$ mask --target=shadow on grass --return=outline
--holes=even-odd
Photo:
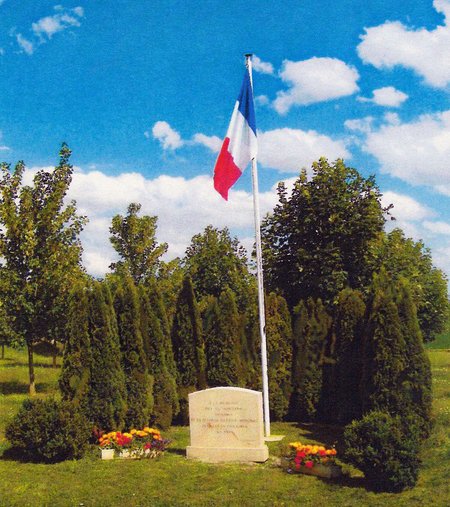
[[[28,394],[29,391],[29,387],[27,383],[16,381],[8,381],[4,382],[0,382],[0,394],[6,395],[11,394]],[[36,383],[36,389],[37,393],[49,392],[54,389],[54,383]]]
[[[6,360],[10,361],[9,363],[5,364],[1,364],[1,362],[0,363],[2,366],[7,368],[12,367],[17,367],[19,366],[28,368],[28,362],[14,360],[12,359],[3,359],[5,360],[0,360],[1,361],[5,361]],[[34,363],[34,367],[37,368],[45,368],[60,369],[62,365],[58,364],[54,367],[53,364],[47,363],[41,363],[37,362],[39,363]]]
[[[344,428],[341,426],[331,425],[316,423],[297,423],[296,427],[300,429],[304,433],[307,438],[323,443],[326,447],[330,447],[334,445],[338,446],[342,440]]]

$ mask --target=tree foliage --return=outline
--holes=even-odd
[[[60,338],[65,325],[66,299],[74,280],[80,275],[81,250],[79,235],[86,222],[85,218],[77,215],[74,200],[66,206],[64,201],[71,182],[73,169],[69,162],[71,152],[64,143],[60,152],[60,163],[51,173],[41,169],[35,174],[32,186],[23,185],[25,166],[23,162],[19,162],[11,173],[9,164],[1,164],[0,197],[0,292],[15,333],[23,338],[28,346],[29,360],[30,394],[35,392],[32,345],[42,338]]]
[[[305,303],[302,299],[294,310],[293,339],[292,395],[290,400],[289,417],[294,420],[301,421],[314,419],[319,405],[322,383],[322,354],[331,324],[331,319],[327,313],[321,300],[314,300],[310,297]]]
[[[146,360],[141,330],[140,309],[138,294],[135,284],[130,276],[123,276],[114,295],[114,306],[117,317],[118,330],[121,353],[121,360],[125,378],[127,409],[125,420],[126,427],[142,427],[148,424],[153,407],[153,377],[149,375]]]
[[[194,289],[196,294],[199,299],[209,295],[219,298],[220,294],[228,287],[233,291],[237,298],[237,302],[239,306],[246,304],[249,298],[248,289],[252,282],[252,277],[249,273],[245,249],[241,246],[236,238],[231,238],[228,228],[220,230],[209,225],[203,233],[195,235],[187,249],[184,261],[186,271],[191,276]]]
[[[433,266],[431,254],[422,241],[415,241],[410,238],[406,238],[402,230],[398,228],[381,237],[377,247],[377,256],[380,263],[393,281],[400,283],[401,279],[407,280],[413,301],[417,309],[419,324],[425,341],[432,341],[436,335],[444,331],[446,326],[449,314],[447,279],[444,273]]]
[[[105,431],[123,428],[126,409],[126,400],[125,377],[121,365],[121,356],[116,316],[114,311],[112,297],[108,287],[105,283],[94,282],[89,295],[89,330],[91,350],[91,364],[89,380],[89,388],[88,419],[98,428]]]
[[[292,309],[301,298],[320,298],[328,305],[335,300],[338,293],[347,286],[358,288],[367,286],[371,281],[374,264],[370,244],[381,232],[385,221],[383,208],[380,202],[381,194],[372,177],[365,179],[356,170],[345,166],[341,159],[330,165],[326,159],[321,159],[312,165],[312,177],[308,180],[306,170],[302,171],[289,197],[285,184],[280,183],[278,187],[279,202],[272,213],[263,221],[262,230],[266,284],[269,290],[279,290]]]
[[[266,332],[268,364],[269,394],[269,404],[272,420],[281,420],[288,414],[289,401],[292,389],[291,385],[292,365],[292,327],[291,318],[287,304],[283,297],[271,292],[266,299]]]
[[[114,215],[110,229],[111,236],[110,241],[122,260],[111,264],[111,269],[117,271],[128,270],[136,284],[143,282],[146,279],[155,275],[158,269],[160,258],[167,250],[167,243],[158,244],[156,240],[157,216],[147,216],[137,217],[142,205],[135,203],[131,203],[128,207],[126,216]]]
[[[205,371],[206,363],[201,319],[194,292],[191,277],[185,276],[182,287],[178,297],[171,335],[174,355],[177,368],[177,381],[180,404],[180,422],[187,424],[188,420],[188,394],[196,390],[206,388],[206,375]]]

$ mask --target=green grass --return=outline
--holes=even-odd
[[[429,349],[450,349],[450,330],[447,331],[437,336],[435,340],[431,342],[426,344],[426,348]]]
[[[25,507],[54,506],[196,506],[359,506],[450,506],[449,480],[450,467],[450,350],[430,350],[433,372],[435,428],[423,454],[423,465],[417,487],[399,494],[377,494],[367,490],[364,479],[360,473],[344,464],[344,469],[348,475],[339,481],[329,481],[307,476],[286,474],[276,465],[280,452],[280,443],[269,443],[271,457],[267,463],[254,465],[211,465],[185,460],[185,448],[189,440],[188,428],[174,427],[164,435],[173,440],[169,451],[160,459],[147,461],[115,460],[111,462],[101,461],[95,448],[82,460],[49,465],[18,462],[8,458],[4,429],[26,397],[27,366],[25,353],[7,349],[6,359],[0,362],[0,505]],[[321,425],[298,425],[286,423],[274,423],[272,433],[286,435],[285,442],[296,440],[332,444],[340,435],[340,428]],[[38,396],[57,394],[58,369],[51,368],[51,358],[36,356]]]

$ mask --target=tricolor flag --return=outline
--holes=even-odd
[[[252,86],[249,71],[247,68],[246,71],[240,93],[236,102],[229,127],[214,169],[214,187],[225,200],[228,200],[228,191],[234,184],[241,175],[251,160],[256,157],[257,149],[256,127]]]

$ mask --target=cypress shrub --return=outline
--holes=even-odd
[[[62,399],[65,401],[71,401],[78,406],[83,412],[87,413],[88,396],[91,364],[92,360],[89,330],[89,312],[88,289],[84,284],[80,283],[74,287],[69,297],[67,324],[66,330],[67,334],[62,367],[59,383]]]
[[[206,388],[206,376],[205,369],[206,363],[202,331],[202,324],[190,276],[186,276],[183,280],[182,287],[178,296],[171,334],[174,355],[177,368],[177,382],[180,407],[180,413],[176,421],[186,425],[189,419],[188,404],[188,393]]]
[[[310,297],[306,303],[302,300],[294,310],[293,344],[292,394],[290,399],[289,416],[292,420],[302,421],[315,419],[322,387],[322,368],[321,357],[327,335],[331,324],[331,320],[327,313],[320,299],[315,301]]]
[[[271,292],[266,299],[266,330],[268,365],[269,393],[269,403],[272,420],[281,420],[287,415],[292,387],[291,386],[292,360],[292,328],[291,319],[287,304],[284,298]]]
[[[404,391],[401,385],[403,372],[405,368],[406,352],[405,341],[403,335],[397,306],[394,300],[393,289],[383,271],[374,282],[374,289],[369,307],[368,326],[365,335],[362,384],[363,414],[373,410],[380,410],[395,415],[403,413],[405,400]]]
[[[204,323],[205,346],[207,369],[207,383],[210,387],[221,386],[243,386],[245,374],[243,364],[242,344],[244,339],[243,335],[235,297],[231,289],[227,288],[220,294],[218,301],[213,295],[205,312]]]
[[[156,424],[164,429],[169,427],[174,416],[179,410],[177,391],[175,379],[168,370],[166,362],[165,346],[165,342],[159,319],[149,301],[148,290],[142,286],[139,288],[141,309],[141,328],[144,350],[146,355],[148,371],[154,378],[153,392],[154,404],[151,420],[152,424]]]
[[[345,452],[344,456],[347,461],[363,471],[373,489],[380,491],[397,492],[413,487],[417,481],[420,462],[419,457],[420,440],[417,422],[412,415],[402,419],[398,416],[394,417],[387,413],[379,411],[374,411],[367,414],[360,420],[356,420],[346,427],[344,433]]]
[[[397,297],[397,304],[401,328],[405,343],[405,366],[401,376],[401,388],[404,393],[403,402],[403,410],[416,414],[420,421],[420,427],[424,438],[428,437],[431,429],[432,391],[432,379],[430,362],[423,345],[423,341],[415,306],[411,296],[411,291],[404,280],[399,285]]]
[[[338,296],[334,321],[335,345],[335,355],[336,359],[335,374],[333,378],[334,390],[334,396],[330,397],[334,402],[328,415],[337,422],[345,424],[356,418],[360,417],[362,412],[362,402],[360,392],[360,387],[362,372],[362,346],[365,311],[365,304],[361,293],[351,289],[345,289]]]
[[[125,419],[126,428],[142,427],[148,424],[150,420],[150,415],[153,408],[153,378],[149,376],[141,331],[140,308],[137,289],[131,277],[125,275],[120,281],[114,297],[114,306],[117,317],[122,366],[125,376],[127,408]]]
[[[6,428],[6,436],[12,447],[21,453],[26,459],[51,463],[59,462],[64,460],[81,458],[86,450],[91,431],[91,427],[86,418],[74,404],[66,401],[60,402],[50,398],[45,400],[37,399],[26,399],[16,415]]]
[[[91,363],[88,398],[88,419],[100,430],[123,429],[126,407],[126,395],[124,374],[121,368],[119,338],[117,332],[117,325],[110,292],[107,286],[99,282],[94,282],[89,297],[89,331],[91,347]]]

